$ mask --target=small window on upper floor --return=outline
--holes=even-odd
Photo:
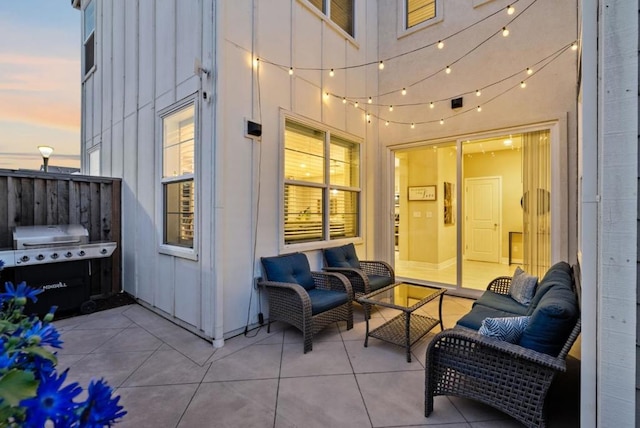
[[[95,1],[90,1],[86,6],[83,12],[83,75],[87,75],[92,70],[95,65],[95,29],[96,25],[95,12]]]
[[[307,0],[315,7],[330,18],[333,22],[341,28],[347,33],[353,37],[354,35],[354,0]]]
[[[408,29],[436,17],[436,0],[405,0],[406,20],[405,28]]]

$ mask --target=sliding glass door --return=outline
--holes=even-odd
[[[484,290],[491,279],[504,275],[511,276],[517,264],[532,272],[545,271],[550,263],[550,235],[551,213],[549,199],[551,188],[549,161],[549,130],[482,138],[440,142],[395,151],[395,269],[398,277],[419,282],[439,284],[466,290]]]

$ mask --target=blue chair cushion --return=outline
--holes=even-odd
[[[457,326],[465,327],[477,331],[480,329],[483,321],[487,318],[512,317],[515,315],[512,313],[495,309],[481,305],[477,305],[472,308],[473,309],[457,321]]]
[[[567,263],[562,261],[553,265],[539,282],[535,293],[529,305],[529,311],[526,315],[532,315],[541,300],[550,289],[557,287],[563,288],[572,293],[572,274],[570,265]]]
[[[348,302],[348,294],[344,292],[314,288],[308,291],[312,307],[312,315],[315,315],[337,307]]]
[[[576,297],[573,291],[563,287],[552,287],[542,298],[533,312],[528,325],[519,341],[520,346],[551,355],[556,357],[564,345],[576,322],[579,315],[579,310]]]
[[[371,291],[377,290],[384,287],[393,284],[392,278],[388,276],[376,275],[367,275],[369,282]]]
[[[302,253],[295,253],[272,257],[262,257],[261,260],[263,268],[263,274],[268,281],[288,283],[295,283],[300,285],[307,290],[315,288],[315,285],[307,257]]]
[[[351,268],[360,269],[361,267],[353,243],[352,243],[338,247],[327,248],[323,250],[325,260],[327,264],[327,267],[346,268]]]
[[[528,315],[529,307],[523,305],[513,299],[510,295],[506,294],[496,293],[488,290],[483,293],[481,297],[477,299],[473,306],[480,305],[502,311],[508,312],[517,315]]]

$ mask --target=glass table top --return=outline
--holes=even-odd
[[[383,288],[361,297],[356,300],[362,303],[367,303],[399,309],[407,311],[412,311],[441,295],[445,293],[447,289],[401,282]]]

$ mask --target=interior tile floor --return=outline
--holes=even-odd
[[[207,342],[137,304],[133,304],[88,315],[59,320],[55,323],[65,343],[59,353],[59,370],[70,368],[68,381],[79,381],[85,389],[91,377],[103,377],[114,387],[128,413],[117,427],[421,427],[445,428],[516,427],[522,426],[503,413],[469,400],[452,397],[436,397],[434,413],[428,418],[424,418],[424,363],[426,345],[438,328],[412,347],[412,363],[407,363],[404,349],[375,339],[370,339],[368,348],[363,347],[365,325],[362,307],[354,305],[354,329],[347,331],[345,323],[329,326],[314,339],[312,352],[303,355],[302,335],[296,330],[281,323],[273,323],[269,335],[265,326],[225,341],[224,347],[215,349]],[[549,401],[550,427],[579,427],[579,360],[569,358],[568,371],[556,379]],[[444,327],[452,326],[458,318],[469,310],[473,301],[445,295],[443,306]],[[389,309],[372,313],[371,325],[375,327],[394,314]],[[437,302],[430,302],[424,310],[437,317]]]

